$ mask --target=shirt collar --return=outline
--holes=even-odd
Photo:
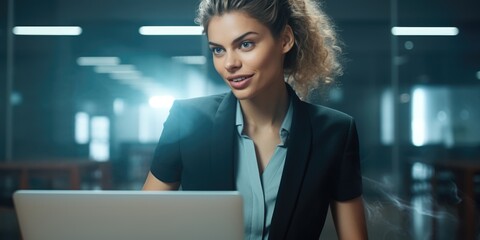
[[[281,146],[285,146],[290,132],[293,114],[293,104],[291,99],[290,97],[289,105],[288,109],[279,131],[279,135],[281,139],[280,147]],[[236,108],[236,123],[237,129],[239,136],[244,136],[243,131],[244,124],[243,117],[243,113],[239,102],[237,99]]]

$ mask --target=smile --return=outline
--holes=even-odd
[[[230,85],[233,89],[239,90],[247,88],[250,84],[251,80],[254,75],[255,74],[250,74],[252,75],[234,75],[227,77],[227,79]]]
[[[235,82],[238,82],[246,79],[248,77],[239,77],[241,78],[236,78],[231,81]]]
[[[253,74],[251,75],[239,75],[227,77],[227,80],[233,82],[239,82],[252,77],[253,75]]]

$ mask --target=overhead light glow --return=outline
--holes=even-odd
[[[170,96],[166,95],[168,96],[154,96],[150,98],[149,103],[151,107],[156,108],[165,108],[169,109],[173,105],[174,99],[175,101],[174,97]]]
[[[113,65],[107,66],[109,65],[100,66],[96,66],[93,70],[97,73],[118,73],[133,72],[137,72],[135,67],[134,65],[130,65],[124,64],[122,65]]]
[[[13,28],[13,33],[16,35],[46,35],[67,36],[76,36],[81,34],[82,32],[82,28],[77,26],[17,26]]]
[[[207,61],[206,57],[204,56],[176,56],[172,57],[173,62],[174,61],[186,64],[197,65],[204,65]]]
[[[459,29],[455,27],[392,27],[391,32],[393,35],[398,36],[454,36],[458,35],[459,31]]]
[[[476,74],[477,79],[480,80],[480,72],[479,70]]]
[[[202,35],[203,33],[203,27],[197,26],[143,26],[139,28],[139,33],[142,35]]]
[[[120,98],[116,98],[113,103],[113,110],[115,114],[115,115],[119,115],[123,113],[125,109],[125,104],[124,100]]]
[[[426,110],[427,106],[426,99],[426,93],[424,89],[420,88],[416,88],[413,92],[412,101],[412,113],[411,111],[412,117],[411,125],[412,143],[416,146],[423,146],[426,141]]]
[[[142,74],[139,72],[132,72],[128,73],[112,73],[108,76],[110,76],[110,78],[118,80],[138,80],[142,78]]]
[[[392,144],[394,140],[394,116],[393,107],[392,107],[394,103],[393,96],[393,92],[391,89],[387,89],[382,93],[381,100],[381,142],[386,145]]]
[[[109,151],[110,153],[109,143],[110,133],[109,135],[110,129],[110,121],[108,117],[102,116],[95,116],[91,118],[91,140],[89,146],[90,156],[93,160],[100,161],[107,161],[110,156]]]
[[[89,142],[89,116],[87,113],[83,112],[77,112],[75,116],[75,137],[76,143],[81,144],[85,144]]]
[[[77,64],[81,66],[108,66],[117,65],[120,63],[120,59],[117,57],[80,57],[78,58],[77,59]]]

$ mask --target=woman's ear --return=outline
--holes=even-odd
[[[293,46],[295,42],[295,40],[292,28],[287,24],[284,29],[283,33],[282,34],[282,45],[283,53],[286,53],[290,51],[290,50]]]

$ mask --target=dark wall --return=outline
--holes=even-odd
[[[4,160],[5,156],[6,133],[6,129],[5,127],[6,123],[5,119],[6,113],[6,108],[7,88],[6,84],[7,84],[6,78],[7,78],[6,72],[7,56],[6,52],[7,46],[7,9],[8,11],[7,2],[9,1],[1,1],[0,4],[0,66],[0,117],[0,161]]]

